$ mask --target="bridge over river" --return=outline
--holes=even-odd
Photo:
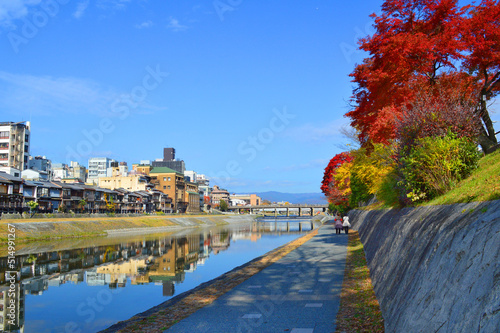
[[[278,205],[272,205],[258,205],[236,206],[232,206],[228,207],[228,210],[240,213],[243,211],[248,211],[252,214],[259,212],[269,212],[274,213],[274,217],[280,214],[283,214],[289,217],[291,211],[296,211],[298,216],[302,216],[307,215],[314,216],[315,211],[318,212],[326,212],[328,208],[328,204],[300,204]]]

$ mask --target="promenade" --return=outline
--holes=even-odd
[[[335,331],[335,320],[339,306],[346,256],[347,234],[336,235],[334,226],[329,224],[320,228],[316,236],[275,263],[250,278],[219,298],[210,305],[203,308],[173,326],[164,332],[270,332],[315,333]]]

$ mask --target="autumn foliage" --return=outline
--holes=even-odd
[[[346,114],[358,136],[361,148],[350,152],[336,155],[326,168],[321,188],[332,204],[357,206],[359,202],[365,202],[373,195],[390,205],[397,203],[401,205],[411,204],[443,194],[470,174],[476,167],[480,153],[476,150],[478,143],[487,154],[499,147],[488,109],[489,101],[497,96],[500,90],[500,1],[486,0],[460,7],[457,0],[385,0],[379,16],[373,14],[375,33],[360,40],[360,49],[368,53],[368,57],[358,64],[350,75],[355,85],[351,99],[352,109]]]
[[[429,137],[445,137],[450,130],[458,137],[463,137],[468,138],[473,141],[477,138],[481,131],[481,120],[479,116],[475,111],[475,107],[474,102],[470,99],[464,99],[455,92],[451,91],[441,92],[434,94],[416,93],[411,108],[406,106],[402,106],[400,116],[396,123],[395,130],[399,145],[404,151],[412,147],[418,139]]]
[[[345,190],[347,180],[342,180],[342,183],[335,179],[337,172],[342,166],[343,164],[352,162],[353,158],[350,153],[346,152],[342,152],[334,156],[330,161],[328,165],[325,169],[324,175],[321,188],[322,192],[328,197],[329,202],[335,205],[347,205],[349,198],[348,194],[342,192],[343,187]]]
[[[360,131],[360,141],[365,145],[371,142],[389,144],[390,140],[397,139],[396,123],[401,119],[403,111],[411,111],[421,94],[435,94],[446,89],[452,89],[462,93],[461,99],[467,102],[473,101],[473,110],[483,123],[479,130],[478,139],[485,152],[496,144],[493,126],[487,108],[487,101],[498,94],[500,86],[500,8],[498,1],[484,0],[478,5],[459,7],[457,0],[386,0],[382,6],[382,13],[379,17],[374,15],[376,32],[360,41],[360,48],[370,54],[361,64],[357,65],[351,76],[356,85],[352,98],[353,109],[345,115],[351,119],[351,125]]]

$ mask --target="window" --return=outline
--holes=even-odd
[[[163,181],[166,181],[167,180],[166,177],[163,177]]]
[[[171,186],[169,184],[168,189],[171,189]]]
[[[25,136],[25,141],[27,142],[29,140],[29,136],[27,133]]]
[[[48,188],[39,188],[38,191],[40,197],[45,197],[49,196],[49,192]]]
[[[171,181],[171,177],[168,177],[168,181]]]
[[[163,186],[163,189],[166,189],[166,186]]]

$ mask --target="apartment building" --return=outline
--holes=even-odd
[[[22,171],[28,168],[28,164],[30,144],[30,122],[0,122],[0,167],[10,167],[18,169]]]
[[[102,177],[98,178],[98,186],[102,188],[114,189],[121,188],[131,191],[145,191],[151,188],[153,186],[149,183],[150,177],[140,174],[134,174],[126,176],[116,175],[109,177]]]
[[[111,162],[111,167],[107,169],[107,177],[118,176],[127,176],[129,172],[127,162],[118,162],[114,161],[116,162]]]
[[[87,171],[85,167],[74,161],[72,161],[71,160],[69,169],[70,171],[69,176],[76,179],[80,180],[82,182],[86,182],[87,178]]]
[[[107,177],[107,169],[111,167],[111,163],[116,161],[106,157],[95,157],[88,160],[88,176],[87,181],[91,183],[98,184],[98,177]]]
[[[152,167],[155,168],[162,167],[166,167],[174,170],[179,173],[183,174],[185,170],[185,162],[182,160],[176,160],[175,157],[175,149],[173,148],[164,148],[164,155],[163,159],[158,159],[152,162]]]
[[[52,165],[51,160],[46,158],[46,156],[29,156],[28,165],[28,169],[43,171],[50,173],[52,168]]]
[[[193,182],[185,181],[186,187],[186,192],[185,197],[187,198],[188,202],[187,212],[192,213],[199,213],[200,211],[200,195],[197,183]]]
[[[188,178],[187,181],[193,182],[197,182],[197,173],[194,171],[189,170],[191,171],[186,170],[185,172],[184,170],[184,176]]]
[[[149,166],[137,166],[135,170],[140,171],[147,172],[151,178],[151,183],[155,185],[155,188],[161,191],[173,200],[174,210],[181,213],[186,213],[188,206],[188,199],[186,196],[186,186],[183,174],[167,167],[158,167],[152,168]]]
[[[219,186],[215,185],[212,190],[211,193],[211,201],[213,206],[218,207],[221,200],[224,200],[229,206],[230,200],[230,196],[228,191],[224,189],[221,189]]]
[[[259,205],[262,203],[262,199],[258,196],[255,194],[231,194],[230,197],[231,202],[233,206],[244,205]]]

